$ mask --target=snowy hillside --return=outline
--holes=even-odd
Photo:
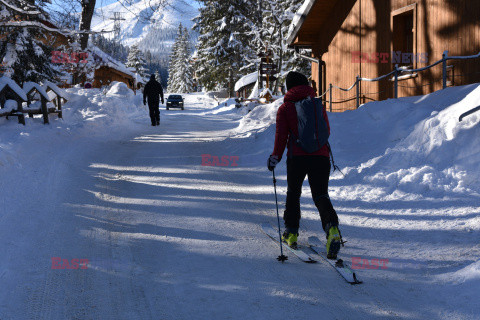
[[[266,168],[266,160],[273,148],[276,112],[282,101],[256,107],[250,112],[235,108],[233,99],[219,104],[206,94],[185,94],[185,110],[161,110],[161,126],[152,127],[140,95],[134,95],[124,84],[116,83],[109,90],[70,88],[63,121],[52,116],[50,125],[43,125],[41,118],[26,118],[26,126],[18,125],[15,119],[0,118],[0,274],[0,319],[246,319],[417,319],[476,320],[480,312],[478,298],[480,283],[480,179],[478,168],[480,161],[480,111],[458,122],[460,114],[480,105],[480,84],[454,87],[425,96],[369,103],[354,111],[329,115],[332,131],[331,142],[336,161],[345,175],[335,171],[330,180],[330,197],[339,216],[342,234],[347,243],[339,253],[344,262],[386,260],[386,269],[359,268],[355,271],[364,284],[353,286],[349,285],[326,263],[305,264],[290,254],[284,265],[276,261],[280,248],[261,232],[260,225],[265,222],[276,223],[272,175]],[[311,236],[324,237],[317,211],[305,181],[302,196],[302,214],[299,242],[303,243]],[[279,207],[283,212],[287,183],[284,157],[276,169]],[[86,269],[53,269],[52,262],[56,256],[69,261],[86,258],[89,262]],[[237,165],[205,166],[206,157],[238,157]]]
[[[114,21],[110,19],[114,18],[114,12],[120,12],[125,21],[120,21],[121,25],[120,40],[125,45],[130,46],[139,42],[153,32],[160,33],[164,30],[167,45],[171,45],[177,28],[180,23],[190,29],[193,25],[192,19],[198,14],[197,8],[193,5],[183,0],[176,0],[166,7],[155,11],[162,0],[134,0],[131,5],[124,5],[124,2],[116,2],[96,9],[92,22],[92,30],[97,31],[114,29]],[[104,34],[108,38],[113,38],[113,33]],[[153,46],[150,50],[155,51]]]

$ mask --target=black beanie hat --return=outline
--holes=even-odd
[[[301,85],[309,85],[307,77],[301,73],[294,71],[290,71],[292,72],[289,72],[286,78],[286,83],[287,91],[293,88],[294,87]]]
[[[155,74],[151,74],[150,79],[150,80],[154,81],[152,80],[156,80],[155,77],[156,79]]]

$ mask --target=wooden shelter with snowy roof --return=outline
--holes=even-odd
[[[36,83],[32,82],[24,82],[23,89],[27,96],[27,105],[23,111],[28,114],[31,119],[34,114],[43,114],[44,124],[48,124],[49,120],[48,116],[49,112],[48,107],[48,103],[54,99],[53,95],[49,95],[43,87]]]
[[[235,83],[234,90],[236,92],[236,96],[238,97],[247,98],[253,90],[258,79],[258,71],[253,72],[242,77]]]
[[[64,90],[59,88],[59,87],[52,83],[47,81],[44,85],[43,88],[51,99],[50,101],[53,101],[53,106],[48,108],[48,113],[57,113],[59,118],[63,118],[62,111],[62,102],[65,103],[68,101],[67,97]]]
[[[3,116],[7,117],[14,116],[18,117],[19,123],[25,125],[25,118],[23,112],[23,108],[22,103],[27,101],[27,96],[23,90],[16,82],[9,78],[4,76],[0,78],[0,117]]]

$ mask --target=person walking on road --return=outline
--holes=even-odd
[[[164,100],[163,89],[160,83],[155,79],[155,75],[153,73],[145,86],[143,93],[143,104],[146,105],[148,99],[149,114],[150,115],[152,126],[160,125],[160,115],[159,104],[161,99],[162,104],[164,104]]]
[[[296,247],[301,216],[300,207],[300,198],[304,179],[307,175],[313,200],[320,214],[322,225],[327,237],[327,258],[335,259],[342,243],[341,236],[338,226],[338,217],[329,198],[328,187],[331,166],[329,157],[331,152],[328,143],[328,137],[330,133],[330,128],[326,111],[323,105],[315,97],[315,91],[309,84],[307,79],[303,74],[296,72],[289,72],[286,78],[287,93],[284,97],[284,102],[278,110],[276,118],[276,128],[274,150],[267,162],[268,169],[272,171],[281,159],[286,146],[288,145],[287,158],[287,186],[286,207],[284,214],[285,231],[281,239],[292,247]],[[306,143],[301,141],[309,129],[311,132],[310,147],[305,150]],[[327,137],[322,140],[318,139],[322,134],[320,130],[324,131],[323,135]],[[316,117],[321,114],[321,118]]]

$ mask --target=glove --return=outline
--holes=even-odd
[[[143,103],[144,107],[146,105],[146,101],[144,99]]]
[[[162,99],[161,103],[162,101],[162,104],[164,104],[164,100]]]
[[[267,165],[269,171],[273,171],[273,170],[279,162],[279,160],[278,156],[272,155],[268,158]]]

